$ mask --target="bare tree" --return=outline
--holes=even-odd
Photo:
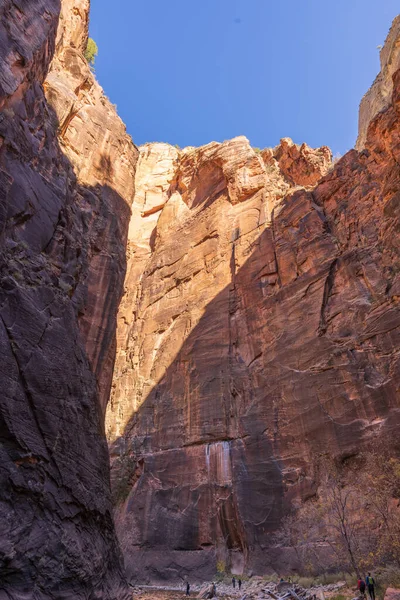
[[[377,539],[374,554],[376,560],[381,563],[394,562],[400,567],[400,460],[390,455],[390,451],[384,447],[364,456],[365,464],[362,477],[357,481],[358,493],[364,497],[369,509],[369,513],[371,517],[370,522],[373,526],[375,535]]]
[[[375,516],[371,515],[368,503],[364,495],[354,483],[356,474],[336,467],[333,461],[324,460],[320,469],[321,474],[318,493],[314,498],[308,501],[293,515],[286,522],[284,527],[290,531],[290,535],[286,534],[286,538],[293,544],[307,571],[321,570],[321,549],[329,546],[332,559],[338,569],[344,569],[351,573],[361,574],[361,569],[370,566],[371,552],[376,544],[376,537],[371,522],[375,523]]]

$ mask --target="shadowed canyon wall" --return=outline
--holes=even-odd
[[[126,291],[119,313],[116,366],[106,422],[112,457],[112,479],[118,532],[130,577],[152,580],[213,577],[218,563],[228,569],[261,573],[273,568],[284,572],[297,565],[289,550],[274,546],[273,535],[291,504],[313,496],[318,486],[317,463],[326,453],[341,461],[380,440],[395,440],[400,418],[400,309],[399,209],[400,205],[400,71],[390,70],[392,93],[380,111],[372,111],[368,124],[364,119],[365,138],[362,151],[352,150],[332,167],[328,148],[313,150],[284,139],[277,148],[256,153],[245,138],[179,151],[161,143],[141,147],[136,177],[136,191],[128,239]],[[388,39],[393,49],[397,20]]]
[[[82,53],[86,46],[89,0],[49,0],[6,0],[1,3],[0,54],[0,340],[1,355],[0,432],[0,599],[124,598],[126,594],[120,551],[115,537],[110,497],[108,453],[104,432],[104,412],[109,392],[115,354],[116,313],[122,292],[126,266],[125,250],[137,152],[117,115],[93,77]]]

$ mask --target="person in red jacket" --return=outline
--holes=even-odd
[[[365,593],[366,587],[365,581],[363,579],[359,578],[358,581],[358,588],[362,597],[365,597]]]

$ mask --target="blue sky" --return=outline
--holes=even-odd
[[[154,141],[162,141],[181,146],[205,144],[213,140],[220,141],[245,134],[255,147],[275,146],[281,137],[291,137],[297,144],[305,141],[313,146],[329,145],[334,153],[343,153],[353,147],[357,132],[358,104],[379,70],[379,45],[383,43],[393,18],[400,12],[399,0],[111,0],[92,0],[90,33],[100,47],[95,69],[97,77],[125,123],[136,144]]]

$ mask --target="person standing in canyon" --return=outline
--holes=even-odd
[[[190,583],[188,582],[186,582],[186,596],[190,596]]]
[[[368,575],[366,578],[366,583],[370,600],[375,600],[375,581],[373,577],[372,578],[371,573],[368,573]]]
[[[363,598],[365,597],[365,593],[366,585],[364,581],[364,580],[361,579],[361,576],[358,581],[358,588],[360,592],[360,594]]]
[[[236,584],[236,580],[234,576],[232,578],[232,585],[235,590]]]
[[[238,587],[239,591],[241,590],[242,582],[241,578],[239,578],[238,581]]]

